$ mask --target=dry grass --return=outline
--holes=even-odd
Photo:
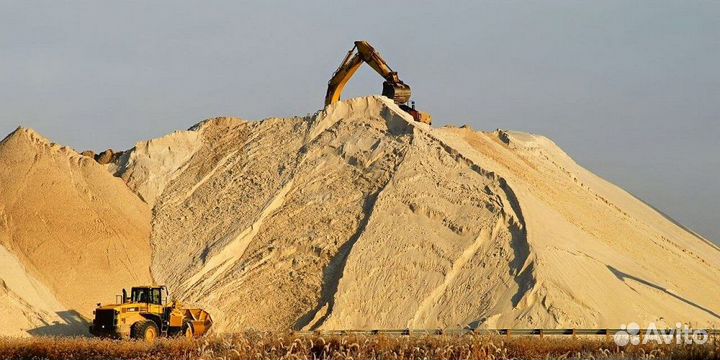
[[[655,358],[670,359],[720,359],[720,344],[716,340],[704,345],[662,345],[650,344],[621,348],[610,342],[596,338],[576,339],[565,337],[499,337],[472,335],[454,336],[317,336],[303,336],[287,334],[247,333],[245,334],[217,336],[191,341],[181,339],[161,340],[152,345],[139,342],[106,340],[82,338],[54,338],[0,339],[0,359],[514,359],[580,358],[615,359],[650,359]]]

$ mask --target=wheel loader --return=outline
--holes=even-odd
[[[117,295],[115,304],[102,305],[98,303],[94,313],[93,323],[90,327],[90,333],[96,336],[120,339],[134,339],[152,342],[157,337],[183,336],[189,338],[202,336],[207,333],[213,322],[209,313],[201,309],[184,308],[179,302],[171,299],[166,286],[140,286],[132,288],[129,297],[126,290],[122,289],[122,295]]]
[[[404,111],[411,115],[415,121],[425,123],[430,125],[432,122],[432,118],[430,114],[416,110],[413,101],[410,106],[407,105],[411,96],[411,90],[410,86],[400,80],[397,72],[393,71],[381,56],[379,52],[372,47],[367,41],[355,41],[353,47],[347,54],[329,81],[325,99],[325,106],[332,104],[339,101],[345,86],[363,63],[367,63],[373,69],[384,78],[382,95],[391,99]]]

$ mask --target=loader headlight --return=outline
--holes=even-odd
[[[124,308],[123,311],[124,312],[135,312],[139,311],[139,308],[137,307],[132,307],[128,308]]]

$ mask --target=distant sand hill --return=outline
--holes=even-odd
[[[509,131],[477,132],[468,128],[433,128],[415,121],[385,97],[365,97],[337,103],[312,116],[254,121],[226,118],[209,119],[187,130],[138,144],[105,166],[70,149],[52,144],[31,130],[18,129],[0,144],[0,317],[14,320],[0,328],[0,334],[80,333],[96,302],[111,302],[122,287],[153,282],[167,284],[178,299],[207,308],[216,320],[215,331],[302,329],[355,329],[493,327],[553,327],[614,328],[629,322],[674,326],[676,321],[701,326],[720,325],[720,249],[618,188],[582,168],[546,137]]]

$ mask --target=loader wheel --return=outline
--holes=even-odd
[[[142,340],[153,343],[158,336],[158,326],[152,321],[146,320],[135,323],[131,328],[131,338],[138,340]]]
[[[191,339],[194,337],[194,333],[193,329],[192,324],[191,322],[187,320],[183,322],[182,335],[186,338]]]

